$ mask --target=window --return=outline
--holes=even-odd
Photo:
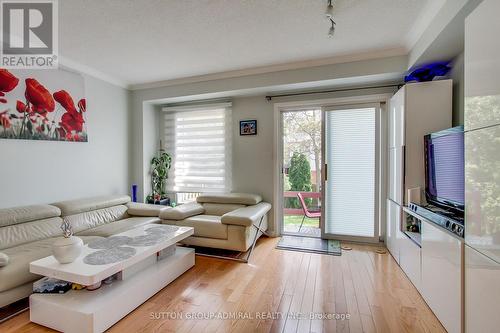
[[[196,192],[177,192],[175,195],[176,200],[174,201],[178,204],[182,204],[196,201],[196,198],[202,193]]]
[[[165,150],[172,155],[172,166],[167,184],[167,191],[178,193],[182,192],[181,197],[192,199],[189,193],[210,192],[229,192],[231,188],[231,131],[232,127],[231,118],[231,103],[192,107],[164,108],[161,134]]]

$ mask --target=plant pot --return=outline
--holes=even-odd
[[[83,248],[83,240],[75,236],[71,236],[67,238],[64,237],[56,239],[52,247],[52,251],[54,256],[56,260],[62,264],[70,263],[74,261],[79,257],[82,252]]]
[[[170,203],[170,199],[168,198],[163,198],[165,199],[157,200],[150,199],[146,202],[149,204],[161,205],[168,206]]]

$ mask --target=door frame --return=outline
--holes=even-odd
[[[380,240],[380,227],[381,223],[380,216],[380,211],[384,209],[381,205],[381,195],[382,185],[380,172],[381,168],[381,160],[382,142],[381,138],[382,124],[381,114],[382,112],[382,106],[380,102],[373,103],[360,103],[345,105],[325,106],[322,110],[322,119],[326,120],[326,113],[349,109],[375,108],[375,149],[374,153],[375,161],[374,180],[375,184],[374,203],[374,235],[370,237],[366,236],[356,236],[336,234],[327,234],[325,231],[325,224],[321,223],[321,239],[334,239],[358,242],[373,243],[378,243]],[[326,188],[326,181],[328,181],[328,168],[326,162],[326,122],[322,120],[321,147],[322,169],[322,202],[326,202],[325,198]],[[326,217],[326,204],[321,205],[321,213],[322,217]]]
[[[300,100],[274,103],[273,108],[274,131],[273,144],[273,206],[272,210],[273,220],[273,227],[269,233],[272,236],[281,236],[283,227],[283,179],[282,175],[283,165],[283,158],[282,121],[281,114],[282,110],[317,107],[318,108],[333,106],[338,106],[354,104],[381,103],[381,147],[383,148],[381,152],[381,175],[380,198],[387,198],[386,187],[386,165],[385,160],[387,156],[386,147],[387,137],[387,133],[385,121],[386,117],[386,106],[394,93],[382,93],[380,94],[363,95],[346,97],[329,98],[310,100]],[[379,230],[381,238],[384,238],[385,228],[385,224],[381,223]],[[380,210],[380,221],[385,221],[385,208]],[[322,226],[323,220],[321,217],[320,222],[320,229]]]

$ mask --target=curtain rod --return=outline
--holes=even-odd
[[[231,103],[231,99],[229,98],[215,98],[217,99],[213,99],[193,100],[175,103],[170,103],[162,104],[161,107],[164,108],[175,107],[194,106],[212,104],[227,103]]]
[[[265,97],[267,101],[271,101],[273,99],[271,98],[286,97],[297,96],[301,95],[318,94],[327,93],[340,92],[349,91],[362,90],[371,89],[382,88],[397,87],[398,89],[403,86],[401,85],[403,84],[394,84],[390,85],[370,86],[365,87],[353,88],[336,89],[330,90],[315,91],[305,92],[293,93],[274,95],[269,95]]]

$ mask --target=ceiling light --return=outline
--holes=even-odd
[[[334,9],[332,4],[332,0],[328,0],[328,4],[327,9],[325,13],[325,15],[327,19],[331,19],[333,16],[333,9]]]
[[[328,37],[331,38],[334,36],[335,30],[335,25],[336,25],[335,21],[331,18],[330,17],[331,25],[331,26],[328,33]]]

